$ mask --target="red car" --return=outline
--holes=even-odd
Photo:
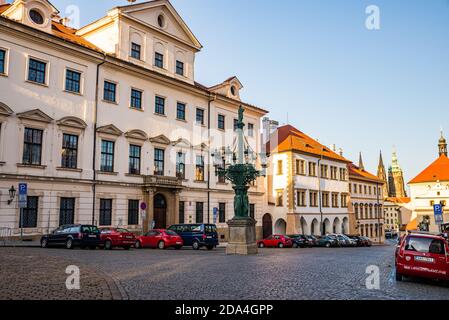
[[[127,250],[132,246],[133,246],[136,240],[134,234],[123,228],[100,228],[100,233],[101,231],[100,237],[102,245],[104,249],[109,250],[115,247],[121,247]]]
[[[428,234],[413,233],[406,236],[401,242],[396,251],[396,280],[400,281],[406,276],[420,277],[445,280],[449,280],[449,248],[447,239],[441,236]]]
[[[137,237],[135,244],[135,248],[139,249],[142,248],[154,248],[165,249],[170,247],[174,247],[176,249],[181,249],[183,245],[183,241],[181,237],[176,233],[174,231],[162,229],[155,229],[146,233],[145,235]]]
[[[263,240],[258,240],[257,244],[259,248],[268,247],[275,247],[282,248],[286,247],[290,248],[294,245],[292,239],[286,236],[282,235],[272,235],[267,238]]]

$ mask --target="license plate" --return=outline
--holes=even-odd
[[[97,238],[97,236],[95,235],[89,235],[89,238]]]
[[[176,242],[177,245],[180,245],[182,243],[180,242]]]
[[[208,239],[211,239],[213,237],[211,236],[207,236]]]
[[[134,237],[130,236],[126,236],[127,239],[132,239]]]
[[[415,256],[415,261],[419,261],[423,262],[432,263],[434,262],[434,259],[432,258],[419,256]]]

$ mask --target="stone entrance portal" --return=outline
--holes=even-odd
[[[154,228],[157,229],[163,229],[167,228],[167,202],[165,198],[162,194],[156,194],[154,198],[154,218],[155,224]]]

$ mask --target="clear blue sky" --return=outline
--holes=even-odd
[[[385,163],[390,163],[392,147],[396,146],[400,163],[408,181],[438,156],[436,146],[441,125],[449,138],[449,0],[286,0],[282,1],[264,0],[172,0],[172,3],[205,47],[196,59],[196,80],[207,85],[212,85],[236,74],[245,86],[242,96],[244,100],[270,110],[270,117],[286,124],[287,116],[291,124],[327,145],[335,144],[344,149],[345,156],[355,162],[358,158],[358,152],[363,151],[365,167],[375,173],[380,149],[382,149]],[[124,0],[77,0],[51,0],[63,14],[67,5],[78,4],[81,10],[81,25],[104,15],[108,8],[128,3]],[[372,3],[380,8],[381,28],[378,32],[365,29],[365,8]]]

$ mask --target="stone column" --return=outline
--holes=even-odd
[[[180,193],[182,191],[178,190],[175,190],[174,193],[174,217],[173,224],[179,224],[179,211]]]
[[[227,221],[229,232],[229,240],[228,245],[226,249],[226,254],[231,255],[240,255],[257,254],[258,250],[256,240],[256,231],[255,227],[256,223],[256,220],[250,217],[245,218],[235,219]]]
[[[150,228],[150,224],[154,217],[154,194],[155,192],[153,188],[147,188],[145,191],[144,201],[147,204],[146,217],[143,222],[143,231],[144,233],[148,232]]]

